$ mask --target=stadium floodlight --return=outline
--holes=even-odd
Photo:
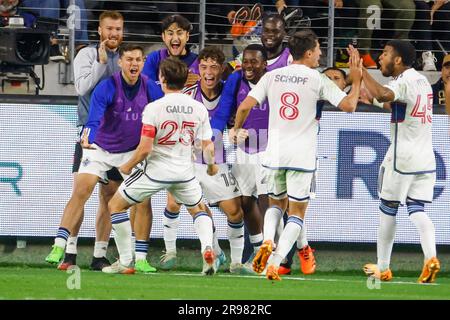
[[[46,31],[26,28],[13,28],[5,27],[0,29],[0,61],[3,65],[5,63],[17,66],[28,66],[48,64],[49,60],[50,46],[50,33]]]

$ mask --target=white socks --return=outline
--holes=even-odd
[[[70,236],[69,236],[67,240],[66,249],[66,251],[65,252],[69,254],[77,254],[77,236],[74,237]]]
[[[299,236],[297,240],[297,244],[296,244],[298,249],[301,249],[308,245],[307,234],[306,230],[306,226],[304,223],[303,226],[300,232]]]
[[[430,218],[428,217],[426,213],[422,211],[418,211],[410,215],[409,217],[418,230],[420,235],[421,246],[424,254],[425,261],[433,257],[436,257],[435,231],[434,225]]]
[[[170,212],[165,208],[163,218],[163,233],[166,252],[176,252],[176,246],[177,232],[180,220],[179,216],[179,212],[175,213]]]
[[[227,236],[229,240],[230,246],[231,263],[241,263],[244,246],[244,224],[243,219],[241,222],[235,223],[228,221]]]
[[[296,216],[290,216],[287,221],[286,225],[283,231],[278,242],[276,251],[268,263],[273,264],[278,268],[281,262],[287,255],[291,249],[293,245],[298,238],[301,230],[303,226],[303,220]]]
[[[266,211],[264,219],[264,225],[263,230],[264,240],[269,240],[274,241],[276,231],[278,227],[280,220],[282,217],[283,213],[281,209],[275,206],[269,207]]]
[[[115,213],[111,215],[112,227],[115,232],[115,240],[116,244],[119,254],[120,259],[120,263],[125,266],[129,266],[132,261],[132,244],[131,237],[132,233],[131,224],[129,220],[127,212],[121,212],[119,213]]]
[[[199,238],[201,245],[201,252],[203,253],[207,246],[212,248],[213,244],[213,228],[212,219],[208,216],[206,212],[199,212],[193,217],[194,221],[194,228]]]
[[[382,212],[381,211],[380,215],[378,235],[377,250],[377,258],[378,260],[377,265],[381,272],[382,272],[389,268],[392,250],[393,245],[395,236],[396,228],[396,216],[388,215]]]
[[[254,235],[249,235],[249,239],[251,244],[253,245],[254,251],[255,253],[259,251],[259,249],[263,242],[263,234],[261,233]]]
[[[95,258],[99,258],[106,257],[108,245],[110,243],[107,241],[97,241],[95,242],[94,251],[94,256]]]

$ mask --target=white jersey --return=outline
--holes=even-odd
[[[395,102],[391,103],[392,109],[391,132],[391,144],[386,157],[393,157],[394,170],[400,173],[407,174],[417,174],[434,172],[436,168],[435,158],[432,143],[432,122],[433,94],[431,86],[427,78],[412,68],[405,71],[400,75],[388,83],[386,87],[393,91],[395,95]]]
[[[201,90],[199,83],[194,84],[194,85],[184,88],[182,92],[190,96],[194,99],[201,102],[205,106],[208,111],[213,111],[217,106],[220,99],[221,95],[216,96],[214,99],[209,99],[205,96]]]
[[[269,131],[268,144],[263,165],[273,169],[286,169],[311,172],[316,170],[316,158],[318,123],[316,119],[316,105],[318,100],[327,100],[336,107],[346,95],[330,80],[324,75],[315,70],[304,65],[296,64],[291,65],[268,72],[261,78],[255,88],[248,93],[261,104],[267,97],[270,108],[269,117]]]
[[[206,108],[199,102],[184,94],[180,93],[169,93],[162,98],[147,105],[143,113],[142,123],[156,127],[156,135],[154,140],[153,151],[147,159],[146,172],[150,179],[159,182],[167,182],[171,183],[188,181],[194,178],[194,169],[192,159],[192,144],[196,139],[203,140],[208,140],[212,138],[212,133]]]

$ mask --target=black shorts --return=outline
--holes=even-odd
[[[80,143],[78,141],[75,146],[75,148],[73,160],[72,173],[74,173],[78,172],[80,167],[82,156],[83,150]],[[109,180],[118,181],[123,181],[123,178],[119,172],[117,168],[112,168],[111,170],[107,171],[107,176]]]

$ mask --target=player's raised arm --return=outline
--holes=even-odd
[[[362,62],[360,58],[359,52],[351,46],[349,48],[350,57],[349,58],[349,68],[350,70],[349,75],[352,80],[352,86],[350,91],[348,95],[339,103],[338,107],[342,110],[348,112],[352,112],[356,110],[356,109],[360,94],[361,83],[362,77]]]
[[[229,136],[230,134],[230,140],[234,142],[234,143],[238,143],[238,138],[240,135],[240,137],[245,139],[247,137],[242,137],[242,135],[238,132],[242,130],[242,128],[243,124],[247,118],[252,108],[258,104],[257,100],[251,96],[247,96],[244,100],[239,106],[237,110],[236,115],[234,127],[230,131]],[[248,135],[247,130],[245,130],[244,135]]]
[[[122,165],[119,169],[123,174],[129,175],[134,167],[150,155],[152,151],[153,147],[154,138],[156,134],[156,129],[153,125],[143,124],[140,142],[129,161]]]
[[[215,156],[214,143],[210,140],[202,140],[202,142],[203,156],[207,165],[207,171],[208,175],[212,176],[218,173],[219,168],[215,163]]]

